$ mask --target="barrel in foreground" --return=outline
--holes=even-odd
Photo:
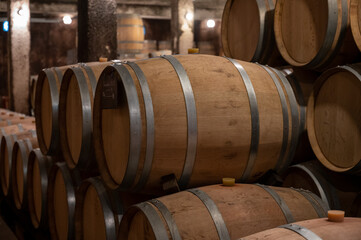
[[[180,55],[170,56],[123,64],[116,64],[105,69],[100,77],[95,94],[93,122],[94,146],[99,169],[103,179],[109,187],[157,192],[161,189],[159,177],[174,173],[182,189],[189,187],[217,183],[225,176],[233,177],[240,181],[254,181],[270,169],[280,171],[288,166],[292,160],[300,133],[298,105],[292,87],[284,76],[278,70],[252,63],[243,62],[227,58],[205,55]]]
[[[341,222],[335,222],[329,221],[326,217],[321,219],[308,220],[291,224],[280,226],[276,228],[251,235],[240,239],[241,240],[259,240],[257,239],[270,240],[284,239],[293,240],[319,240],[323,239],[327,240],[352,239],[360,239],[361,233],[361,218],[346,218]]]
[[[128,210],[123,217],[120,227],[118,239],[197,239],[201,238],[210,239],[234,239],[242,237],[284,224],[326,216],[327,209],[319,198],[310,192],[302,190],[258,185],[237,184],[231,187],[216,185],[192,189],[135,205]]]

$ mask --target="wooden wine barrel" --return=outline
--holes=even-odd
[[[316,69],[323,69],[327,67],[333,67],[338,65],[352,62],[359,54],[359,52],[352,36],[351,30],[348,23],[349,15],[349,0],[312,1],[306,0],[281,0],[277,2],[275,10],[274,29],[276,42],[279,50],[284,59],[290,64],[294,66]]]
[[[209,55],[194,54],[190,55],[165,56],[126,64],[107,67],[101,76],[95,93],[94,106],[93,131],[96,157],[102,178],[110,188],[120,187],[125,189],[142,190],[153,193],[161,191],[160,177],[174,173],[182,189],[192,186],[200,186],[220,182],[224,176],[235,178],[239,181],[254,181],[270,169],[281,171],[292,161],[293,155],[299,136],[299,116],[297,103],[291,87],[284,75],[277,70],[255,64]]]
[[[50,156],[46,156],[38,149],[34,149],[29,153],[28,163],[27,186],[27,190],[28,208],[30,217],[32,224],[36,229],[42,227],[48,227],[47,191],[48,185],[48,174],[52,165],[54,161]]]
[[[14,112],[9,111],[7,112],[5,112],[5,111],[1,113],[0,118],[2,120],[9,120],[22,119],[26,117],[24,114],[22,114]]]
[[[31,78],[30,85],[30,90],[29,88],[30,96],[30,105],[33,110],[35,109],[35,104],[36,88],[37,80],[37,76],[35,77],[32,76]]]
[[[149,54],[149,57],[158,57],[164,55],[171,55],[172,53],[172,51],[170,50],[161,50],[157,51],[151,52]]]
[[[222,17],[221,36],[223,48],[225,56],[246,61],[258,62],[264,64],[268,64],[272,66],[281,65],[282,59],[275,43],[273,27],[274,16],[275,0],[248,0],[244,1],[228,0],[225,6]]]
[[[330,221],[326,218],[322,218],[320,219],[316,219],[303,221],[292,224],[283,225],[276,228],[264,231],[239,239],[240,240],[260,240],[258,239],[267,240],[285,239],[290,240],[317,240],[325,239],[326,240],[353,239],[355,240],[360,238],[361,234],[361,218],[345,218],[343,222],[334,222]]]
[[[355,214],[352,209],[358,208],[356,200],[358,193],[361,192],[361,178],[352,177],[329,171],[316,161],[311,161],[292,166],[288,170],[284,177],[283,186],[286,187],[292,187],[305,189],[314,193],[322,199],[326,203],[327,203],[330,209],[337,209],[345,211],[347,217],[361,217],[361,215],[353,215]]]
[[[59,126],[58,115],[59,93],[61,83],[64,72],[72,65],[67,66],[44,69],[39,73],[37,85],[36,90],[35,105],[36,105],[35,111],[36,125],[37,134],[40,148],[43,153],[49,155],[58,155],[61,149],[59,141]]]
[[[201,54],[216,55],[216,50],[213,42],[207,41],[202,41],[198,42],[199,53]]]
[[[157,51],[157,41],[155,40],[144,40],[144,44],[143,49],[141,52],[147,54],[149,54],[151,52]]]
[[[105,187],[99,176],[94,178],[90,178],[82,182],[76,196],[77,199],[75,212],[76,232],[76,239],[100,239],[108,240],[117,238],[120,221],[126,209],[132,205],[152,198],[151,196],[135,194],[127,192],[123,192],[116,190],[111,190]]]
[[[38,142],[36,136],[36,132],[35,135],[31,138],[18,139],[14,144],[12,153],[11,172],[10,176],[12,180],[11,179],[12,194],[15,206],[19,210],[28,208],[27,188],[28,190],[27,184],[28,162],[28,158],[30,153],[34,148],[38,148]]]
[[[61,84],[59,102],[59,115],[60,143],[63,156],[69,167],[72,169],[77,166],[82,170],[93,171],[97,172],[97,168],[92,149],[93,149],[92,130],[92,119],[93,99],[96,85],[100,75],[104,68],[113,62],[93,62],[91,63],[81,64],[77,67],[70,67],[65,73]]]
[[[7,127],[1,128],[4,132],[0,136],[1,141],[0,146],[0,174],[1,188],[4,196],[8,196],[9,190],[11,187],[11,178],[10,178],[12,163],[12,155],[13,145],[16,140],[21,139],[32,137],[36,137],[35,128],[33,125],[23,125],[20,124],[16,125],[12,125]]]
[[[299,116],[300,130],[300,139],[292,162],[295,164],[296,163],[304,162],[308,160],[312,160],[316,158],[311,147],[307,134],[306,121],[307,104],[309,97],[312,93],[314,84],[317,79],[320,75],[318,72],[310,70],[297,68],[285,68],[280,71],[285,74],[286,77],[290,83],[295,94],[298,105]]]
[[[35,126],[35,118],[31,117],[21,116],[20,117],[8,119],[3,119],[5,120],[0,119],[0,127],[4,127],[12,125],[21,124],[34,124]]]
[[[231,187],[216,185],[193,189],[162,197],[135,205],[127,210],[122,219],[118,239],[214,239],[232,239],[245,236],[284,224],[326,216],[327,209],[322,201],[313,193],[303,190],[273,187],[258,185],[237,184]]]
[[[171,50],[172,48],[172,46],[171,41],[158,41],[158,50]]]
[[[139,15],[135,14],[121,14],[117,16],[117,31],[118,53],[121,54],[134,54],[139,53],[142,51],[144,44],[144,28],[142,19]]]
[[[352,32],[353,37],[358,48],[361,52],[361,4],[359,0],[351,0],[350,3],[350,12],[349,10],[350,16],[350,24]]]
[[[347,172],[355,174],[361,174],[361,111],[361,64],[356,64],[349,66],[342,66],[327,71],[320,76],[315,85],[314,90],[308,102],[307,117],[307,130],[312,148],[319,161],[330,170],[338,172]]]
[[[65,162],[58,162],[53,165],[50,170],[48,177],[48,189],[47,193],[48,215],[49,220],[48,220],[50,232],[52,239],[75,239],[75,220],[74,222],[76,199],[75,194],[79,186],[81,181],[77,171],[70,171]]]

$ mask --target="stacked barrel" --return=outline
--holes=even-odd
[[[347,228],[344,234],[349,237],[360,236],[361,190],[360,168],[361,146],[361,65],[354,62],[359,53],[357,49],[360,1],[332,0],[327,1],[285,0],[272,1],[252,0],[242,1],[228,0],[225,6],[222,25],[222,37],[226,57],[197,54],[185,55],[166,55],[145,60],[80,63],[75,65],[45,69],[39,73],[35,99],[36,135],[33,119],[0,110],[2,140],[0,153],[1,173],[1,184],[4,195],[12,195],[11,199],[17,208],[28,213],[35,229],[49,229],[52,239],[257,239],[276,239],[281,236],[297,239],[297,235],[339,240],[340,229]],[[345,220],[337,211],[329,213],[330,222],[325,220],[329,209],[343,210],[346,214]],[[124,26],[139,25],[127,20]],[[127,47],[138,47],[124,40]],[[283,66],[286,60],[292,66]]]

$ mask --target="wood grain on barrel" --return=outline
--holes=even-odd
[[[361,235],[361,218],[345,218],[343,222],[333,222],[329,221],[326,218],[309,220],[300,222],[294,223],[307,229],[317,235],[321,239],[333,240],[346,239],[359,239]],[[310,238],[305,238],[299,234],[291,230],[279,227],[258,233],[239,239],[242,240],[256,240],[260,239],[267,240],[285,239],[294,240],[302,240]]]

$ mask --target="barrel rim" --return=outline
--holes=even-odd
[[[12,180],[11,176],[12,168],[12,150],[13,145],[11,143],[10,146],[7,142],[11,141],[12,143],[12,136],[10,135],[2,135],[0,140],[0,164],[1,168],[0,173],[1,188],[3,196],[12,196],[12,191],[11,193],[12,187]],[[8,181],[8,185],[6,185],[5,168],[4,166],[5,162],[6,160],[8,163],[8,174],[9,176]],[[8,157],[9,158],[5,159],[5,151],[7,151]]]
[[[278,0],[276,4],[275,10],[274,21],[274,34],[277,47],[284,60],[293,66],[297,67],[301,67],[314,68],[328,61],[333,57],[332,54],[328,54],[328,53],[335,41],[335,37],[337,34],[337,27],[339,24],[338,19],[336,19],[336,25],[334,19],[328,18],[327,23],[327,27],[323,41],[323,43],[320,47],[316,53],[313,58],[305,62],[301,62],[293,59],[286,48],[283,38],[282,33],[282,17],[283,7],[285,0]],[[328,4],[328,16],[332,16],[332,12],[337,12],[338,17],[337,2],[336,4],[336,10],[329,6],[335,7],[334,5],[330,4],[332,0],[327,0]],[[340,31],[340,38],[342,34],[342,29]],[[339,43],[342,41],[336,39]],[[342,24],[345,25],[344,21]]]
[[[95,160],[92,161],[92,152],[88,149],[92,149],[92,112],[91,99],[89,94],[88,87],[85,74],[82,69],[81,65],[68,68],[64,74],[60,89],[59,104],[59,123],[60,143],[63,154],[64,159],[70,169],[74,169],[75,167],[86,168],[87,165],[92,164]],[[78,88],[80,95],[80,100],[82,104],[81,115],[82,119],[81,120],[82,125],[81,134],[81,142],[79,155],[77,161],[73,157],[68,143],[67,124],[66,117],[67,113],[66,109],[68,92],[68,88],[73,76],[75,76],[76,80],[76,85]]]
[[[54,206],[54,186],[56,175],[59,170],[62,175],[64,180],[64,184],[67,191],[67,195],[68,217],[67,221],[68,225],[68,230],[67,237],[71,239],[74,237],[75,231],[74,215],[75,211],[76,198],[75,194],[77,186],[79,185],[79,181],[73,178],[72,175],[65,162],[56,162],[50,169],[48,180],[47,198],[48,216],[48,220],[49,228],[52,239],[58,239],[58,234],[55,221]]]
[[[325,72],[319,77],[315,83],[312,93],[310,94],[307,106],[307,114],[306,118],[307,132],[310,144],[318,160],[327,168],[333,171],[338,172],[351,172],[360,168],[361,162],[357,163],[352,166],[347,168],[339,167],[335,165],[328,161],[317,141],[316,133],[314,125],[314,109],[316,105],[316,101],[318,94],[321,89],[323,85],[328,79],[332,75],[336,73],[343,72],[347,72],[353,75],[361,81],[361,75],[357,71],[353,69],[352,65],[347,66],[341,66],[334,68],[330,69]]]
[[[84,207],[84,203],[85,197],[89,187],[93,186],[97,193],[99,199],[102,205],[102,211],[104,219],[104,223],[106,232],[106,239],[116,239],[117,233],[118,231],[117,227],[119,224],[118,220],[114,213],[112,209],[110,198],[108,194],[107,190],[103,183],[99,177],[95,177],[93,178],[89,178],[83,181],[79,187],[76,194],[77,201],[76,199],[75,214],[75,239],[79,240],[83,239],[83,220],[82,222]]]
[[[33,225],[36,229],[46,225],[48,220],[47,215],[47,196],[48,180],[48,176],[49,168],[52,162],[52,157],[48,156],[43,155],[43,154],[39,148],[36,148],[31,150],[29,154],[28,165],[28,172],[27,176],[28,188],[27,194],[28,200],[28,208],[31,221]],[[41,213],[40,220],[37,219],[35,208],[34,197],[32,189],[34,184],[33,181],[33,171],[35,160],[36,158],[38,161],[40,175],[42,199]]]
[[[21,140],[17,140],[13,145],[12,156],[12,168],[11,166],[12,171],[10,176],[12,179],[12,194],[15,205],[18,210],[23,209],[27,207],[27,175],[28,160],[26,151],[26,147],[24,142],[21,138]],[[22,192],[23,198],[21,203],[19,194],[17,176],[17,171],[18,163],[17,158],[18,152],[19,150],[22,157],[23,163],[23,194]]]
[[[136,173],[140,156],[141,138],[142,130],[138,96],[138,94],[132,81],[132,78],[127,68],[121,63],[114,63],[104,69],[99,78],[94,99],[93,114],[93,137],[98,140],[94,142],[94,148],[100,174],[103,180],[108,187],[112,189],[118,188],[125,189],[129,188],[134,182],[136,177]],[[125,92],[128,104],[132,102],[133,106],[128,106],[130,122],[130,132],[132,132],[129,137],[130,141],[128,152],[128,158],[126,162],[126,169],[119,184],[110,173],[106,159],[105,152],[103,147],[102,124],[101,91],[103,90],[102,83],[105,76],[112,73],[117,74],[117,83],[122,84]]]
[[[353,37],[358,48],[361,52],[361,34],[360,27],[358,19],[359,18],[358,11],[359,4],[360,4],[358,0],[351,0],[350,5],[350,25]]]
[[[50,95],[52,107],[51,111],[52,111],[51,125],[52,127],[51,132],[50,143],[48,147],[45,140],[44,133],[42,127],[42,122],[41,117],[42,115],[40,107],[36,107],[34,112],[36,120],[36,127],[38,139],[39,147],[44,154],[52,154],[56,153],[56,148],[58,144],[59,140],[59,134],[56,129],[59,126],[58,121],[58,111],[59,93],[57,90],[56,82],[57,83],[55,74],[51,68],[47,68],[42,70],[39,74],[35,92],[35,105],[40,106],[42,99],[41,93],[43,88],[44,81],[48,81],[50,91]]]
[[[271,10],[271,6],[268,6],[268,10],[266,3],[258,0],[255,0],[258,7],[258,11],[260,26],[258,41],[255,50],[251,59],[238,59],[241,60],[255,62],[260,61],[264,52],[263,42],[267,40],[265,39],[269,30],[266,26],[266,11]],[[224,53],[226,57],[236,58],[232,55],[228,41],[228,31],[229,31],[227,26],[230,13],[232,6],[235,0],[227,0],[222,16],[221,31],[221,39]]]

